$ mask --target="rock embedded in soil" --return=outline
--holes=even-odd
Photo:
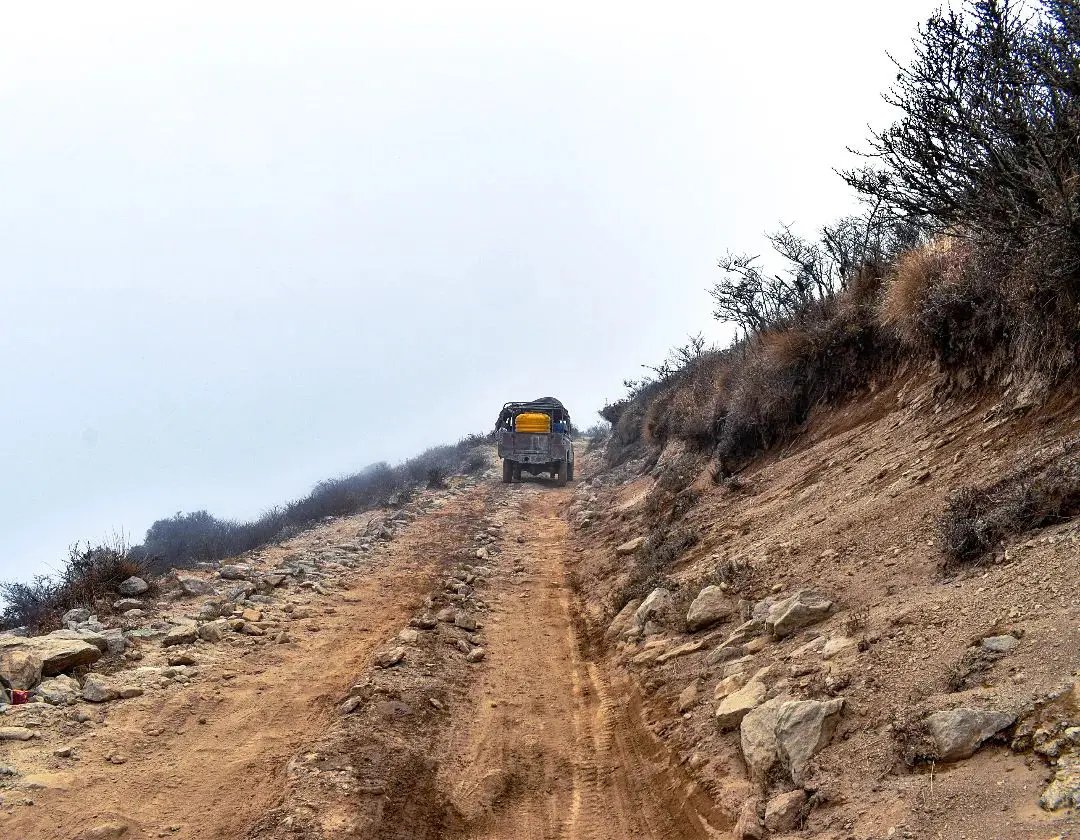
[[[852,651],[857,648],[858,643],[854,638],[843,636],[829,638],[822,648],[821,653],[822,660],[830,660],[837,656],[846,652]]]
[[[765,812],[764,827],[769,833],[785,833],[796,829],[802,818],[803,811],[806,805],[808,797],[805,791],[800,788],[774,797],[768,801]]]
[[[821,593],[811,589],[801,589],[789,597],[775,603],[770,607],[766,621],[766,625],[773,635],[779,638],[787,636],[805,627],[821,621],[827,617],[834,603]]]
[[[646,538],[639,536],[620,544],[615,550],[617,556],[625,556],[633,553],[643,546]]]
[[[687,628],[691,633],[704,629],[726,620],[733,614],[735,607],[731,600],[719,586],[705,586],[690,605],[686,619]]]
[[[198,637],[198,631],[196,627],[192,625],[182,625],[171,628],[161,642],[163,647],[167,647],[190,644],[194,643]]]
[[[84,680],[82,688],[82,698],[90,702],[101,703],[110,701],[118,698],[118,692],[103,676],[96,674],[88,674]]]
[[[1002,635],[998,636],[988,637],[981,640],[981,647],[984,649],[993,653],[1008,653],[1015,649],[1019,644],[1019,639],[1011,635]]]
[[[830,742],[839,722],[844,703],[844,698],[836,698],[828,701],[787,701],[780,707],[777,718],[776,729],[777,755],[797,785],[806,782],[810,760]]]
[[[935,712],[924,719],[923,726],[935,745],[937,759],[941,761],[955,761],[970,757],[985,742],[1014,723],[1015,717],[1004,712],[965,708]]]
[[[181,575],[177,577],[177,582],[183,594],[189,597],[193,597],[216,594],[212,583],[197,577]]]
[[[120,583],[117,590],[121,595],[128,596],[135,596],[143,594],[149,590],[149,584],[143,579],[136,576],[132,576]]]
[[[121,613],[124,613],[135,609],[142,610],[145,605],[143,601],[137,598],[121,598],[113,602],[113,609]]]
[[[720,731],[729,731],[739,727],[744,717],[763,702],[767,693],[767,687],[760,681],[752,680],[744,686],[726,697],[717,708],[715,714],[716,723]]]
[[[246,580],[250,577],[251,571],[249,567],[233,564],[229,564],[221,567],[218,572],[218,575],[221,579],[239,581]]]
[[[696,681],[687,685],[680,694],[677,703],[677,709],[680,714],[686,713],[692,709],[697,705],[699,698],[699,689]]]
[[[720,701],[742,688],[746,684],[747,680],[746,675],[742,673],[736,673],[721,679],[717,684],[714,690],[714,700]]]
[[[627,630],[631,628],[634,614],[641,602],[640,599],[631,599],[622,608],[614,618],[605,632],[605,638],[610,640],[618,637],[624,634]]]
[[[375,666],[381,668],[387,668],[392,667],[400,663],[405,659],[406,654],[406,650],[402,645],[388,650],[382,651],[375,656]]]
[[[638,607],[634,614],[634,624],[641,629],[645,629],[648,624],[663,618],[666,613],[670,610],[672,601],[672,593],[664,588],[655,588]]]
[[[1049,811],[1055,811],[1069,807],[1080,808],[1080,754],[1070,754],[1055,760],[1055,774],[1050,783],[1040,798],[1039,803],[1042,808]]]
[[[80,836],[79,840],[118,840],[129,836],[128,825],[118,822],[108,822],[99,824],[85,830]]]
[[[483,660],[486,655],[486,649],[483,647],[476,647],[469,652],[465,657],[467,662],[473,663],[477,663]]]
[[[733,840],[762,840],[764,834],[760,810],[760,802],[755,798],[750,798],[744,802],[732,833]]]

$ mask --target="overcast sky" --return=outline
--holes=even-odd
[[[705,289],[719,277],[714,262],[727,249],[764,250],[760,234],[784,220],[808,232],[854,206],[832,167],[850,163],[845,148],[891,117],[879,95],[896,75],[885,52],[908,55],[913,28],[936,4],[832,0],[781,3],[338,3],[140,2],[17,3],[5,2],[0,46],[0,578],[24,578],[55,565],[69,543],[124,531],[137,543],[151,521],[183,509],[244,518],[306,492],[315,481],[491,427],[502,401],[556,394],[585,427],[628,377],[697,330],[721,341]]]

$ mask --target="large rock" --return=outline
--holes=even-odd
[[[802,628],[823,620],[829,613],[834,603],[822,594],[811,589],[802,589],[790,596],[771,605],[765,622],[768,630],[776,637],[783,637],[791,634]]]
[[[28,690],[35,686],[41,681],[43,664],[41,656],[33,650],[17,647],[16,648],[0,649],[0,673],[8,682],[13,689]]]
[[[774,797],[767,803],[764,820],[764,828],[771,833],[784,833],[794,830],[801,821],[808,797],[805,791],[801,789],[797,789]]]
[[[954,710],[936,712],[928,716],[923,722],[926,732],[932,739],[936,748],[937,759],[941,761],[953,761],[970,757],[986,741],[1013,723],[1016,719],[1012,715],[1002,712],[965,708],[959,708]]]
[[[88,674],[84,680],[82,688],[82,698],[90,702],[99,703],[111,701],[118,697],[118,692],[105,678],[98,674]]]
[[[721,588],[717,586],[705,586],[690,605],[686,620],[687,628],[691,633],[711,626],[729,618],[734,611],[734,605]]]
[[[623,556],[631,554],[639,549],[645,542],[645,537],[637,537],[621,544],[616,549],[616,556]]]
[[[162,646],[167,647],[194,643],[198,637],[198,633],[197,628],[193,625],[182,625],[171,628],[162,640]]]
[[[47,634],[46,638],[72,640],[79,640],[94,645],[103,654],[108,652],[108,642],[105,636],[100,633],[89,630],[83,629],[76,630],[72,629],[63,629]]]
[[[42,665],[41,673],[43,677],[53,677],[79,666],[93,664],[102,656],[102,650],[84,640],[77,634],[72,634],[75,638],[65,638],[52,634],[45,636],[23,638],[19,637],[0,637],[0,652],[15,650],[22,650],[34,653],[41,659]]]
[[[233,581],[247,580],[251,574],[250,568],[242,565],[234,565],[230,564],[221,567],[218,573],[219,577],[226,580],[235,580]]]
[[[211,583],[203,579],[191,576],[177,575],[177,582],[183,594],[190,597],[194,597],[215,594],[215,589]]]
[[[132,576],[120,583],[118,587],[119,594],[127,596],[138,596],[149,590],[149,584],[143,579],[136,576]]]
[[[753,680],[738,690],[725,697],[716,710],[715,717],[717,725],[722,732],[738,728],[746,715],[761,704],[764,700],[767,692],[766,686],[761,681]]]
[[[27,741],[36,737],[36,733],[30,728],[15,726],[0,727],[0,741]]]
[[[777,754],[796,784],[803,784],[806,780],[810,760],[828,744],[836,730],[844,703],[843,697],[827,701],[787,701],[780,707],[777,718],[776,731]]]
[[[648,622],[653,621],[660,623],[670,609],[672,601],[672,594],[669,590],[662,588],[655,588],[638,607],[634,614],[634,622],[638,628],[644,628]]]
[[[981,640],[981,647],[993,653],[1007,653],[1013,650],[1020,644],[1019,639],[1011,635],[1002,635],[998,636],[986,637]]]

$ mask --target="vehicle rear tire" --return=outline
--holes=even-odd
[[[574,481],[574,461],[567,461],[566,469],[567,475],[567,480],[571,482]]]
[[[513,479],[513,462],[507,458],[503,458],[503,470],[502,477],[503,483],[511,483]]]
[[[564,460],[558,464],[556,471],[554,475],[557,486],[562,487],[566,485],[568,478],[568,471],[569,463]]]
[[[519,465],[515,464],[512,469],[512,481],[515,483],[520,483],[522,471]]]

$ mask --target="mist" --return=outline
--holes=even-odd
[[[846,149],[891,115],[880,96],[896,74],[886,51],[905,57],[914,28],[936,3],[873,4],[839,1],[817,4],[514,5],[498,4],[186,4],[31,4],[9,10],[0,41],[0,390],[6,401],[0,420],[0,578],[22,578],[51,569],[70,543],[124,532],[136,543],[154,519],[202,507],[221,517],[246,518],[306,492],[314,482],[490,428],[503,401],[555,394],[585,427],[630,378],[695,332],[722,343],[728,334],[711,316],[706,289],[717,279],[716,258],[727,249],[765,252],[763,233],[785,221],[808,233],[856,206],[833,168],[852,162]]]

